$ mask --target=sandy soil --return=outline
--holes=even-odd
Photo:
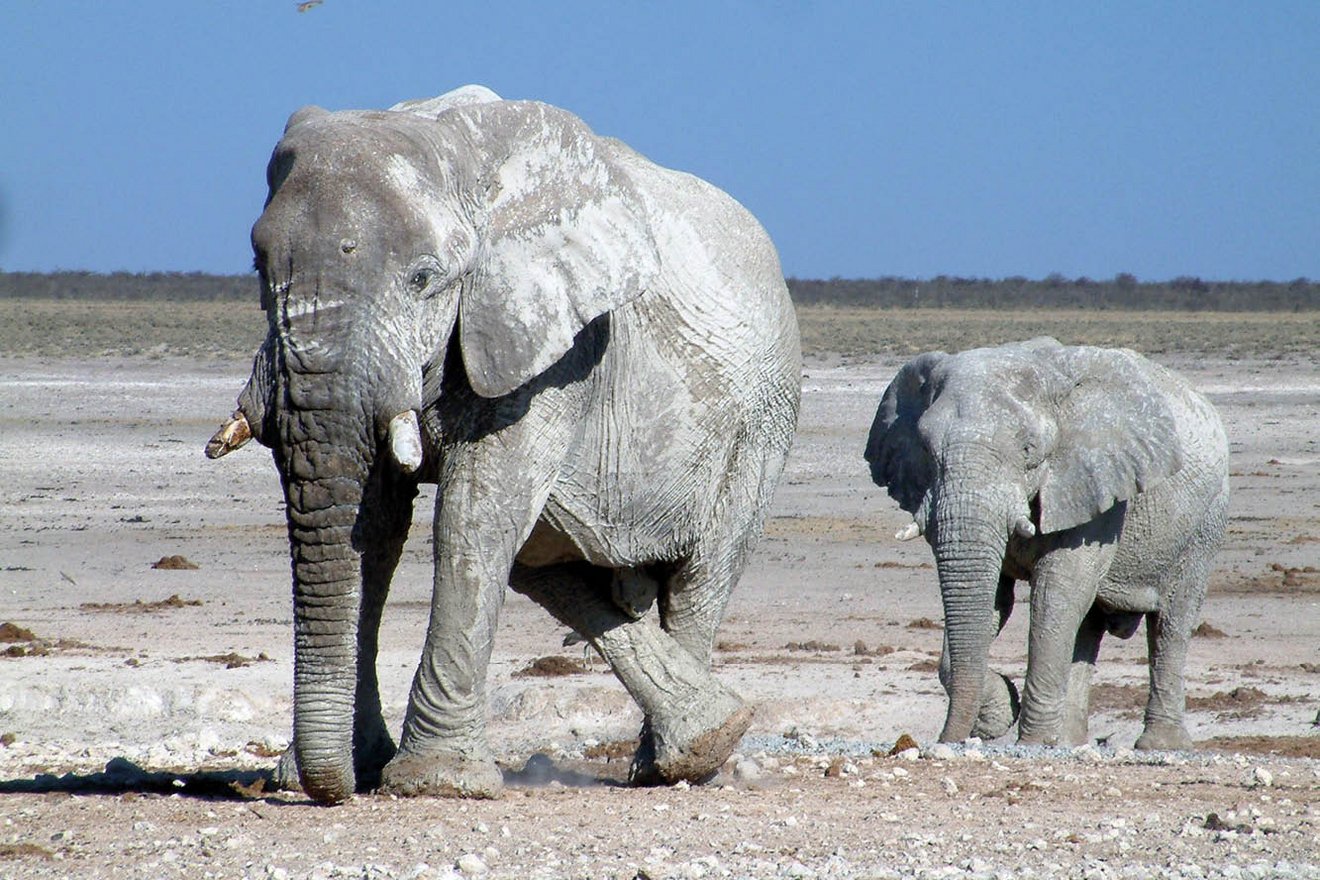
[[[1078,751],[1016,749],[1011,738],[973,748],[931,748],[945,704],[933,668],[941,638],[936,580],[926,545],[891,538],[907,518],[868,478],[860,453],[880,393],[900,363],[888,358],[814,360],[806,370],[800,434],[765,536],[730,606],[717,653],[717,673],[755,704],[758,716],[738,755],[712,785],[636,791],[617,785],[641,717],[601,662],[561,644],[565,631],[523,597],[508,596],[491,673],[491,732],[510,784],[502,801],[476,803],[363,796],[335,809],[260,790],[259,778],[289,738],[292,654],[287,551],[276,476],[266,452],[255,445],[214,463],[200,449],[234,402],[246,365],[143,358],[96,361],[0,359],[0,876],[353,877],[987,877],[1320,877],[1320,365],[1312,358],[1236,360],[1165,359],[1186,374],[1219,405],[1233,442],[1233,515],[1187,670],[1194,754],[1133,755],[1145,693],[1144,638],[1103,646],[1091,729],[1098,743]],[[426,492],[386,613],[380,664],[387,715],[398,730],[428,611],[429,509]],[[1020,680],[1025,666],[1025,605],[993,648],[993,665]],[[567,676],[520,675],[536,658],[565,656]],[[905,732],[921,747],[896,758],[886,754]]]

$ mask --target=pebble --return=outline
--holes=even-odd
[[[940,760],[945,761],[955,759],[955,752],[947,743],[938,743],[931,746],[927,751],[926,758],[933,760]]]
[[[457,861],[457,866],[460,872],[467,876],[478,876],[483,875],[488,872],[488,867],[485,861],[478,855],[474,853],[464,853]]]
[[[1263,767],[1256,767],[1253,772],[1253,778],[1255,783],[1263,787],[1270,787],[1273,783],[1273,774],[1267,769]]]

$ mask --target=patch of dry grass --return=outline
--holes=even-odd
[[[0,299],[0,355],[89,358],[111,356],[251,356],[266,334],[266,317],[255,302],[129,302],[17,299]]]
[[[1320,348],[1320,312],[1172,312],[1069,310],[959,310],[929,309],[891,310],[811,306],[797,308],[805,353],[817,354],[829,352],[851,356],[883,354],[906,356],[930,350],[955,351],[1048,335],[1064,343],[1128,347],[1147,354],[1176,353],[1212,353],[1231,357],[1308,355]]]
[[[1063,343],[1130,347],[1145,353],[1211,353],[1233,357],[1309,355],[1320,348],[1320,312],[1173,312],[1074,310],[1031,310],[885,309],[801,305],[797,310],[806,354],[836,353],[848,356],[879,354],[906,356],[933,349],[952,351],[1052,334]],[[250,356],[265,335],[265,317],[255,302],[167,302],[0,299],[0,355],[55,357],[146,356]]]

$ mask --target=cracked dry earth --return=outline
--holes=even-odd
[[[0,877],[511,878],[889,877],[1074,878],[1320,877],[1320,368],[1313,359],[1235,360],[1165,357],[1218,404],[1233,442],[1233,515],[1188,665],[1189,725],[1197,752],[1133,754],[1145,686],[1144,638],[1105,642],[1096,679],[1091,745],[1078,750],[1025,749],[1005,740],[955,747],[933,745],[945,704],[933,670],[941,639],[936,581],[926,546],[891,539],[906,518],[868,479],[860,454],[875,406],[899,360],[814,360],[806,370],[800,433],[766,533],[730,607],[716,654],[717,673],[756,706],[757,718],[735,757],[710,785],[634,790],[620,785],[640,717],[617,682],[535,606],[510,594],[503,613],[490,679],[491,738],[506,767],[507,794],[495,802],[360,797],[332,809],[262,788],[290,729],[291,649],[287,554],[277,480],[265,451],[252,447],[213,463],[200,454],[247,375],[241,358],[215,364],[166,359],[0,360]],[[387,716],[397,731],[426,621],[430,574],[426,494],[386,612],[380,663]],[[1025,613],[1018,613],[994,646],[993,665],[1020,680],[1025,666]],[[904,733],[916,746],[889,754]]]

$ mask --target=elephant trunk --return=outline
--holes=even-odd
[[[1007,543],[1007,529],[1003,521],[1002,508],[980,494],[945,492],[937,501],[932,544],[937,565],[945,616],[949,706],[940,741],[960,741],[970,737],[981,710],[990,644],[996,634],[995,601]]]
[[[288,376],[289,408],[281,413],[281,449],[293,584],[295,648],[294,689],[294,748],[304,790],[314,799],[325,802],[343,801],[354,792],[353,734],[357,672],[358,630],[361,601],[361,558],[353,540],[374,448],[369,425],[353,407],[330,408],[330,373]]]
[[[294,697],[294,750],[304,790],[317,801],[338,802],[355,791],[354,746],[355,711],[359,713],[361,650],[374,657],[374,619],[365,623],[370,632],[360,633],[364,604],[364,547],[378,543],[372,536],[394,512],[378,492],[369,491],[382,477],[375,465],[379,450],[401,474],[412,474],[422,465],[423,447],[417,415],[421,396],[420,371],[400,362],[398,341],[376,331],[312,337],[305,319],[294,321],[278,342],[274,424],[278,425],[276,451],[285,489],[292,572],[295,640]],[[335,315],[321,315],[323,329],[333,330]]]

